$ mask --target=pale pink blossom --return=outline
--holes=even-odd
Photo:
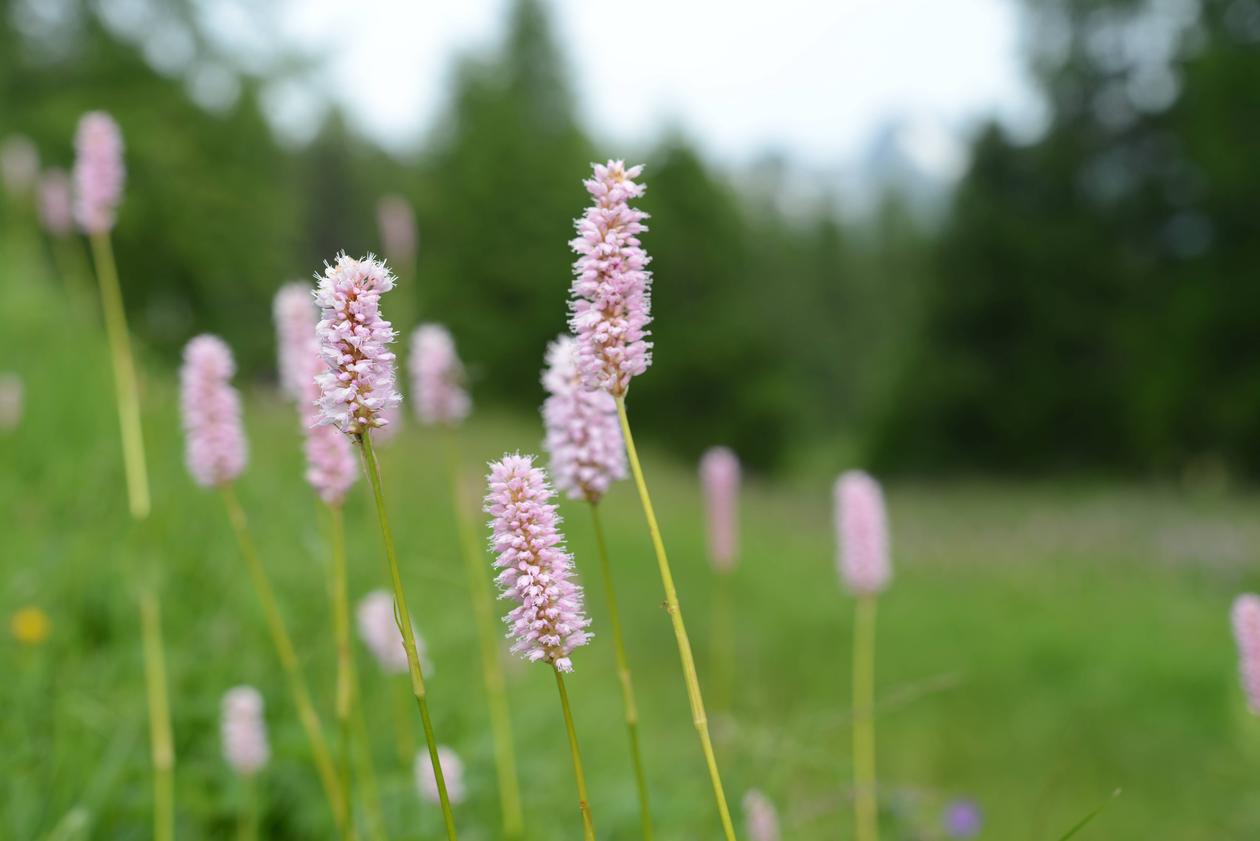
[[[440,324],[421,324],[412,334],[409,367],[412,380],[412,398],[415,414],[422,424],[454,426],[464,420],[471,410],[471,400],[465,387],[465,373],[449,331]]]
[[[396,336],[390,323],[380,316],[380,296],[394,287],[396,279],[386,266],[371,255],[361,260],[350,258],[343,252],[337,256],[335,264],[327,267],[314,294],[322,316],[315,329],[326,370],[317,377],[321,390],[319,404],[321,411],[320,422],[335,425],[347,434],[358,436],[387,424],[382,412],[402,402],[395,388],[394,355],[388,348]]]
[[[52,168],[45,171],[41,177],[39,185],[39,210],[41,222],[46,231],[56,237],[63,237],[72,233],[74,224],[73,215],[73,192],[69,176],[62,169]]]
[[[1240,678],[1248,706],[1253,713],[1260,715],[1260,596],[1252,594],[1245,594],[1237,597],[1232,608],[1232,623],[1238,649]]]
[[[454,750],[446,746],[438,745],[437,750],[439,763],[442,770],[449,800],[453,804],[457,805],[465,800],[464,764]],[[414,772],[418,793],[425,800],[436,805],[440,803],[439,791],[430,756],[426,748],[417,753],[414,765]]]
[[[559,518],[544,470],[534,466],[534,457],[516,454],[491,463],[484,509],[491,517],[491,545],[499,573],[496,579],[504,598],[518,602],[505,619],[515,640],[512,650],[530,661],[546,661],[562,672],[572,671],[571,652],[589,641],[589,619],[585,616],[582,589],[575,581],[573,558],[566,550],[558,528]]]
[[[359,472],[356,457],[350,439],[334,426],[319,424],[314,412],[307,412],[308,421],[304,427],[304,452],[307,464],[305,478],[325,503],[331,506],[340,506],[356,480]]]
[[[283,392],[291,399],[299,402],[310,399],[315,374],[320,373],[312,367],[312,361],[319,358],[319,348],[315,332],[318,316],[310,285],[299,281],[280,286],[273,301],[273,317],[277,339],[277,357],[279,380]],[[308,413],[303,406],[303,416]]]
[[[588,391],[582,385],[577,365],[577,343],[571,336],[561,335],[548,346],[546,356],[547,367],[541,381],[549,395],[544,402],[542,412],[546,432],[545,445],[550,455],[551,472],[558,488],[571,499],[598,503],[613,482],[626,476],[626,457],[614,399],[606,392],[599,390]]]
[[[632,378],[647,371],[651,358],[647,328],[651,320],[649,294],[651,274],[646,268],[650,260],[640,245],[638,234],[646,230],[647,213],[630,207],[627,201],[640,197],[646,188],[634,180],[642,172],[642,165],[627,169],[621,160],[594,165],[594,176],[583,183],[595,202],[575,224],[578,235],[570,244],[578,256],[573,267],[570,307],[570,327],[579,345],[579,368],[587,389],[602,389],[617,397],[624,395]]]
[[[834,487],[835,514],[839,549],[838,565],[842,580],[855,595],[873,595],[885,589],[891,576],[887,519],[882,491],[878,482],[863,471],[849,471],[840,476]]]
[[[114,227],[117,207],[121,200],[125,177],[122,134],[117,124],[107,113],[96,111],[85,114],[80,120],[75,138],[76,156],[73,175],[76,195],[75,215],[81,229],[88,234],[106,233]]]
[[[262,696],[255,688],[248,686],[238,686],[225,693],[221,706],[221,731],[223,755],[231,768],[241,776],[251,776],[261,770],[269,762],[270,754],[264,718],[264,704]]]
[[[236,367],[231,352],[226,344],[216,336],[205,334],[191,340],[185,347],[181,372],[181,405],[186,444],[186,464],[196,482],[205,487],[216,487],[232,481],[244,470],[247,457],[247,444],[242,424],[240,396],[230,383]]]
[[[727,447],[713,447],[705,452],[701,460],[699,470],[707,515],[709,558],[716,571],[727,572],[734,568],[738,551],[738,509],[741,471],[738,457]]]
[[[746,792],[743,801],[743,809],[746,826],[746,834],[750,841],[780,841],[781,837],[778,813],[770,799],[761,790],[753,789]]]
[[[408,267],[415,261],[417,252],[417,231],[415,219],[411,204],[404,196],[394,194],[381,197],[377,205],[377,219],[384,254],[390,261],[399,266]]]
[[[7,194],[15,198],[24,198],[29,195],[38,178],[40,164],[38,150],[32,141],[24,135],[16,134],[5,137],[0,146],[0,178]]]
[[[394,596],[386,590],[375,590],[364,596],[357,605],[356,616],[360,638],[377,661],[382,671],[388,674],[405,674],[410,670],[404,640],[396,618]],[[432,676],[433,668],[428,659],[425,641],[415,628],[414,618],[412,624],[413,635],[422,668],[426,676]]]

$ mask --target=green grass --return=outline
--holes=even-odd
[[[1239,839],[1260,835],[1260,725],[1243,711],[1226,611],[1238,589],[1260,586],[1260,529],[1252,496],[1193,496],[1172,488],[964,483],[889,487],[896,579],[880,606],[877,666],[879,764],[886,839],[936,839],[942,803],[955,795],[977,799],[987,815],[983,839],[1057,839],[1119,788],[1124,791],[1077,839]],[[145,420],[155,507],[151,522],[137,529],[128,521],[107,355],[93,321],[61,317],[66,291],[37,272],[19,273],[5,260],[7,363],[27,382],[26,415],[19,430],[0,439],[0,614],[35,604],[51,615],[53,632],[43,645],[23,648],[6,632],[0,647],[0,838],[149,838],[151,791],[134,575],[151,576],[161,589],[177,755],[178,838],[231,837],[243,793],[219,755],[218,704],[225,689],[246,681],[264,692],[275,759],[262,776],[266,838],[330,838],[330,817],[218,495],[197,489],[184,471],[171,359],[144,358]],[[731,710],[714,712],[719,758],[732,802],[755,785],[777,802],[791,840],[851,838],[848,684],[852,603],[835,582],[828,481],[801,479],[789,484],[749,483],[743,499],[743,554],[734,584],[737,606],[736,681]],[[411,605],[435,665],[429,686],[437,736],[466,759],[469,799],[456,811],[463,839],[498,839],[492,748],[440,440],[411,424],[380,455]],[[717,838],[718,826],[694,733],[654,561],[634,489],[622,482],[603,505],[640,703],[644,749],[660,840]],[[238,487],[331,736],[334,653],[326,590],[327,553],[313,496],[304,484],[295,415],[262,384],[244,383],[252,461]],[[576,655],[570,690],[601,839],[637,838],[637,810],[589,519],[582,507],[564,504],[570,543],[587,584],[596,640]],[[580,825],[560,710],[548,669],[512,661],[508,673],[527,820],[532,839],[579,838]],[[708,676],[712,592],[693,469],[651,453],[645,463],[702,673]],[[416,799],[410,770],[396,755],[393,686],[358,647],[360,674],[393,838],[436,839],[441,834],[438,810]],[[542,435],[534,418],[481,414],[468,424],[463,449],[469,471],[509,449],[535,450]],[[386,585],[385,561],[363,482],[348,501],[352,596]],[[268,310],[269,301],[241,301],[240,306]],[[845,466],[818,465],[819,476]]]

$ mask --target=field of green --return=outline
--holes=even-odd
[[[971,797],[986,813],[982,838],[1055,840],[1101,803],[1110,805],[1077,839],[1195,841],[1260,838],[1260,723],[1244,711],[1226,611],[1238,590],[1260,586],[1260,497],[1217,491],[1087,484],[893,483],[888,489],[896,579],[880,603],[877,669],[880,798],[885,839],[941,839],[940,810],[953,797]],[[160,589],[176,747],[177,837],[232,838],[244,792],[220,756],[218,711],[225,689],[253,683],[266,697],[274,760],[261,776],[264,838],[332,838],[330,816],[219,497],[194,486],[183,465],[173,360],[140,353],[154,516],[141,528],[128,520],[108,359],[89,289],[64,288],[31,262],[9,257],[1,268],[6,362],[24,380],[26,412],[19,428],[0,437],[0,604],[5,628],[0,658],[0,837],[16,839],[150,838],[151,784],[135,580],[145,575]],[[743,553],[734,581],[734,673],[725,690],[712,674],[714,578],[705,559],[703,520],[693,466],[656,456],[648,445],[646,467],[714,716],[719,759],[732,801],[759,787],[778,805],[789,841],[852,838],[849,684],[852,602],[836,581],[828,476],[850,465],[817,465],[816,478],[747,483],[742,502]],[[500,838],[492,751],[473,626],[440,440],[411,422],[382,451],[388,501],[414,613],[434,665],[430,688],[436,731],[466,762],[468,799],[456,809],[462,839]],[[635,491],[623,482],[603,504],[637,688],[658,839],[707,841],[720,835],[689,712],[655,565]],[[266,383],[243,383],[252,461],[237,487],[331,737],[334,655],[327,591],[327,545],[318,507],[305,483],[295,414]],[[578,652],[569,683],[600,839],[639,838],[637,811],[589,518],[582,507],[565,503],[566,528],[588,595],[596,639]],[[549,669],[513,661],[507,670],[529,839],[550,841],[581,837],[561,713]],[[383,677],[360,645],[356,655],[391,839],[438,839],[438,810],[417,798],[405,742],[419,735],[418,722],[395,717],[404,679]],[[462,456],[470,473],[505,451],[537,451],[542,433],[536,417],[475,415],[463,433]],[[386,567],[370,501],[361,482],[348,501],[352,598],[386,585]],[[20,644],[8,628],[10,615],[32,605],[48,613],[52,631],[42,644]],[[240,300],[240,309],[269,312],[270,300]]]

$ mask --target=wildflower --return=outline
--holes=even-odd
[[[835,517],[839,546],[839,568],[842,579],[851,591],[859,595],[872,595],[884,590],[891,576],[888,554],[888,540],[886,516],[882,492],[879,483],[863,471],[849,471],[840,476],[834,487]]]
[[[740,482],[740,464],[734,452],[725,447],[714,447],[705,452],[700,463],[700,475],[704,496],[707,516],[710,560],[716,570],[726,572],[733,568],[736,560],[738,536],[738,498]]]
[[[46,171],[39,180],[39,211],[41,221],[46,231],[56,237],[65,237],[73,231],[73,198],[70,178],[63,170],[54,168]]]
[[[460,804],[465,798],[464,765],[459,756],[449,747],[439,745],[437,750],[449,799],[452,804]],[[417,753],[414,770],[417,788],[421,797],[432,804],[440,803],[439,791],[430,756],[427,750],[422,750]]]
[[[746,833],[750,841],[781,841],[778,814],[773,804],[761,790],[753,789],[746,792],[743,801],[743,808],[746,825]]]
[[[403,638],[396,619],[393,596],[385,590],[375,590],[363,597],[357,606],[356,613],[359,632],[361,639],[377,661],[381,669],[388,674],[406,674],[409,668]],[[434,669],[428,659],[425,642],[415,629],[415,622],[412,618],[412,627],[417,649],[425,674],[430,675]]]
[[[534,457],[516,454],[491,463],[484,509],[491,517],[491,544],[496,557],[494,566],[500,570],[496,580],[504,596],[519,603],[505,618],[516,640],[512,650],[530,661],[548,661],[560,672],[572,671],[570,652],[589,641],[581,587],[574,582],[573,558],[564,548],[555,505],[550,501],[554,494],[542,469],[534,466]]]
[[[247,446],[241,419],[240,396],[229,383],[236,369],[231,352],[223,341],[216,336],[206,334],[193,338],[186,346],[181,374],[181,402],[186,443],[186,463],[196,482],[204,487],[218,487],[235,479],[244,469],[247,457]]]
[[[577,365],[577,343],[571,336],[562,335],[548,346],[546,357],[547,367],[541,380],[549,395],[543,404],[542,413],[546,429],[545,445],[551,457],[551,470],[558,488],[571,499],[597,503],[612,483],[626,476],[626,456],[613,398],[605,391],[588,391],[583,388]]]
[[[1239,653],[1239,667],[1241,681],[1248,705],[1252,712],[1260,716],[1260,597],[1253,594],[1243,594],[1235,600],[1232,611],[1232,622]]]
[[[221,733],[224,758],[236,773],[245,776],[251,776],[263,768],[269,760],[270,754],[263,714],[264,704],[261,694],[251,686],[238,686],[225,693],[221,707]]]
[[[315,336],[315,326],[318,319],[310,285],[300,282],[284,284],[276,293],[273,303],[273,317],[276,329],[279,380],[283,391],[289,398],[300,402],[310,399],[315,375],[319,372],[311,363],[320,357]]]
[[[983,826],[983,816],[979,807],[974,801],[967,799],[956,799],[947,804],[943,821],[945,834],[952,839],[970,839],[976,837],[980,832]]]
[[[381,412],[400,403],[401,399],[394,386],[394,354],[387,349],[396,336],[389,322],[381,318],[379,307],[380,296],[394,287],[395,279],[387,267],[370,255],[361,260],[351,259],[343,252],[337,256],[335,264],[326,268],[314,296],[322,314],[316,328],[321,354],[327,369],[319,375],[321,423],[335,425],[347,434],[359,436],[386,423]]]
[[[429,425],[439,424],[453,426],[465,419],[471,410],[471,401],[464,385],[464,370],[456,352],[452,337],[445,327],[437,324],[422,324],[412,334],[409,364],[413,385],[412,396],[416,414],[421,423]]]
[[[85,114],[80,120],[75,138],[76,156],[73,175],[76,195],[75,215],[81,229],[88,234],[105,234],[114,226],[116,210],[121,199],[125,178],[122,135],[116,122],[107,113],[96,111]]]
[[[648,214],[630,207],[627,200],[641,197],[646,188],[633,180],[642,172],[642,165],[627,169],[621,160],[594,165],[594,177],[583,182],[595,202],[575,224],[578,235],[570,244],[578,256],[573,267],[570,308],[570,329],[577,338],[579,350],[579,369],[587,389],[604,389],[616,397],[624,395],[632,378],[647,371],[651,358],[647,327],[651,320],[649,294],[651,273],[645,269],[650,260],[636,236],[647,229],[643,222]]]
[[[51,621],[46,613],[38,607],[28,606],[15,611],[10,620],[10,629],[15,639],[20,643],[33,646],[44,642],[48,637],[51,631]]]

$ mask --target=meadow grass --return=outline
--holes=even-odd
[[[1239,839],[1260,835],[1260,724],[1244,712],[1226,611],[1237,590],[1260,586],[1258,499],[1250,494],[1191,494],[1176,488],[1081,484],[892,484],[887,487],[895,580],[880,602],[877,696],[881,805],[888,838],[938,838],[939,808],[952,796],[974,797],[986,813],[985,839],[1056,839],[1119,787],[1124,792],[1078,839]],[[230,837],[246,793],[220,757],[218,713],[223,690],[247,682],[265,694],[274,760],[258,779],[263,838],[330,838],[332,827],[310,756],[219,499],[195,486],[184,470],[172,359],[138,349],[154,505],[141,557],[123,558],[130,529],[104,336],[93,320],[67,318],[64,287],[8,258],[3,271],[8,362],[26,381],[26,414],[19,429],[0,439],[0,509],[3,513],[0,611],[36,604],[52,617],[52,635],[40,646],[22,646],[6,633],[0,645],[0,838],[147,838],[152,806],[140,640],[126,565],[133,562],[161,589],[176,752],[177,836],[182,839]],[[743,556],[731,582],[737,612],[732,710],[713,716],[718,760],[733,804],[754,786],[776,801],[792,841],[852,837],[849,664],[853,610],[835,575],[829,483],[838,465],[819,465],[816,478],[747,483],[742,503]],[[436,731],[466,761],[469,798],[455,810],[463,838],[496,839],[500,829],[492,743],[441,437],[410,423],[380,450],[386,494],[411,607],[434,666],[426,678]],[[652,552],[633,486],[623,481],[601,503],[639,702],[640,728],[658,839],[704,841],[720,836],[709,783],[695,738]],[[251,464],[237,486],[325,723],[332,725],[336,659],[326,590],[328,554],[320,513],[305,483],[296,414],[264,383],[244,384]],[[637,838],[639,816],[589,514],[565,500],[560,505],[593,616],[594,643],[576,653],[568,682],[601,839]],[[564,729],[550,670],[510,661],[508,678],[529,839],[580,838]],[[695,471],[648,448],[643,457],[693,639],[707,640],[714,596]],[[440,811],[415,795],[411,768],[396,756],[392,688],[370,658],[360,656],[360,683],[391,838],[432,839],[442,836]],[[346,502],[350,598],[387,585],[368,487],[360,481]],[[478,411],[462,437],[467,470],[512,450],[539,451],[542,431],[537,418]],[[708,645],[697,645],[701,680],[709,682]]]

